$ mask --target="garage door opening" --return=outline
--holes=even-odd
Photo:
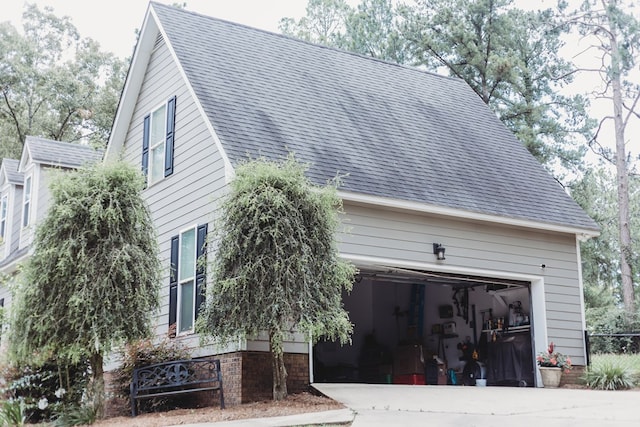
[[[351,345],[342,346],[338,343],[321,341],[313,347],[313,382],[348,382],[409,384],[535,386],[533,340],[533,314],[530,282],[389,267],[361,269],[351,293],[343,295],[343,300],[354,327]]]

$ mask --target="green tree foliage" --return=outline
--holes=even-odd
[[[583,137],[594,126],[585,113],[586,100],[581,96],[561,95],[561,89],[573,81],[572,64],[558,56],[565,26],[559,25],[552,10],[529,12],[515,8],[512,0],[417,0],[408,5],[391,0],[362,0],[356,8],[331,0],[310,0],[306,16],[297,22],[287,17],[281,21],[281,31],[289,35],[382,59],[445,73],[465,80],[484,102],[489,105],[540,162],[562,178],[565,171],[579,169],[584,154]]]
[[[304,333],[314,341],[321,337],[348,342],[352,327],[341,299],[342,289],[350,291],[355,271],[353,265],[339,258],[335,240],[342,205],[334,184],[321,187],[313,185],[305,176],[306,167],[289,157],[286,161],[278,162],[256,160],[240,165],[230,186],[230,193],[221,207],[220,219],[215,229],[216,254],[212,265],[213,279],[208,286],[206,306],[198,320],[197,328],[201,333],[212,335],[224,342],[239,338],[255,337],[263,331],[268,333],[272,359],[274,400],[279,400],[287,396],[286,379],[287,375],[283,357],[283,341],[294,330]]]
[[[372,57],[402,64],[409,61],[409,51],[405,46],[405,41],[401,32],[403,21],[402,16],[397,13],[393,0],[364,0],[348,14],[345,25],[345,34],[342,47],[348,50]]]
[[[339,48],[369,56],[398,63],[407,63],[409,51],[404,47],[405,43],[401,31],[403,20],[392,0],[364,0],[354,9],[343,0],[309,0],[306,10],[306,16],[297,21],[291,18],[281,18],[279,26],[280,30],[285,34],[311,42]]]
[[[610,101],[612,114],[603,118],[590,142],[591,148],[614,165],[616,169],[617,218],[619,254],[620,260],[619,267],[624,306],[628,321],[631,323],[636,315],[635,290],[638,280],[634,280],[633,263],[638,253],[634,248],[632,237],[630,190],[630,176],[632,169],[631,153],[627,153],[627,129],[632,120],[640,125],[640,85],[635,77],[640,41],[640,22],[632,13],[634,4],[619,0],[584,0],[579,10],[575,11],[568,16],[569,22],[576,25],[582,37],[591,42],[586,50],[598,58],[599,66],[588,71],[596,72],[603,85],[595,91],[594,97]],[[615,149],[606,148],[602,140],[608,138],[615,141]],[[602,135],[601,130],[611,123],[612,134]]]
[[[408,22],[405,33],[418,64],[445,70],[451,75],[464,79],[484,102],[492,108],[505,124],[539,161],[557,175],[560,166],[572,171],[580,167],[584,149],[581,143],[583,137],[594,124],[586,118],[584,97],[561,95],[561,89],[573,80],[573,66],[558,54],[562,44],[561,37],[566,28],[559,24],[552,10],[526,11],[513,7],[514,0],[418,0],[416,6],[405,11]]]
[[[56,176],[51,185],[51,205],[46,216],[36,231],[33,254],[26,264],[22,281],[14,297],[9,340],[13,356],[19,361],[37,362],[53,355],[75,361],[87,358],[91,365],[93,402],[100,414],[104,398],[103,357],[113,349],[114,345],[149,335],[152,317],[159,304],[158,284],[160,270],[157,245],[153,224],[148,210],[141,196],[144,181],[138,170],[123,162],[106,165],[101,164]]]
[[[344,32],[344,28],[347,17],[352,11],[352,10],[345,0],[309,0],[306,9],[306,16],[297,21],[291,18],[286,17],[281,19],[279,25],[280,30],[285,34],[310,42],[331,46],[341,47],[343,43]]]
[[[610,171],[610,167],[596,167],[586,173],[580,181],[576,182],[572,189],[572,196],[602,228],[600,236],[581,243],[581,251],[587,326],[591,332],[608,333],[627,332],[640,318],[640,313],[636,312],[632,319],[625,323],[623,304],[624,299],[621,285],[620,251],[618,227],[618,208],[615,176]],[[640,217],[640,180],[634,176],[631,180],[632,231],[633,253],[632,262],[635,282],[640,281]],[[640,292],[634,298],[640,298]]]
[[[28,4],[23,15],[23,27],[21,32],[7,22],[0,23],[0,124],[0,157],[18,158],[27,135],[40,136],[56,140],[77,141],[84,137],[93,143],[104,145],[108,137],[126,72],[126,64],[111,54],[100,51],[98,43],[88,38],[81,38],[69,17],[58,18],[48,6],[40,10],[36,4]]]

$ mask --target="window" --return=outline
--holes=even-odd
[[[176,333],[183,333],[192,331],[200,307],[204,300],[205,267],[199,264],[200,260],[206,255],[205,240],[206,242],[207,224],[187,229],[171,239],[171,261],[169,307],[169,322],[170,330],[175,324]]]
[[[0,200],[0,245],[4,242],[6,237],[7,221],[8,199],[8,195],[3,195]]]
[[[30,215],[31,195],[32,179],[30,175],[25,180],[24,188],[23,205],[23,209],[22,228],[29,226]]]
[[[174,141],[176,97],[173,97],[165,104],[156,109],[144,118],[143,129],[142,169],[150,185],[173,173],[173,151]]]

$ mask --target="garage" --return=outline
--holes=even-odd
[[[388,266],[369,266],[360,270],[351,293],[343,295],[344,304],[354,326],[352,344],[343,346],[333,342],[320,341],[313,349],[313,373],[315,382],[349,382],[394,384],[479,385],[531,387],[535,384],[531,282]]]

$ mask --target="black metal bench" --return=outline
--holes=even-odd
[[[137,400],[142,399],[203,391],[219,391],[221,409],[225,409],[221,371],[219,359],[206,359],[183,360],[160,363],[135,369],[133,373],[133,378],[130,388],[131,405],[133,418],[137,415]]]

